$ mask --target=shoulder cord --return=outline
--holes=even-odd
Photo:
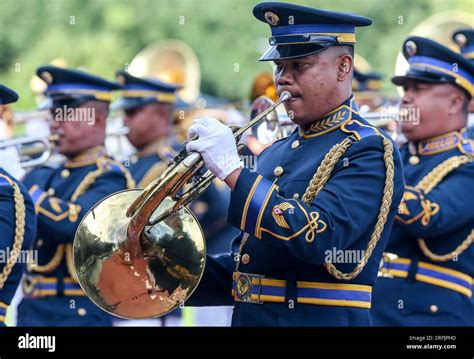
[[[427,194],[432,190],[451,172],[463,165],[474,161],[472,156],[463,155],[461,156],[454,156],[447,159],[436,167],[425,176],[420,181],[415,187]],[[474,228],[464,241],[452,251],[442,255],[433,253],[428,247],[424,239],[419,238],[418,242],[420,249],[424,255],[433,261],[438,262],[445,262],[457,257],[467,249],[471,245],[474,240]]]
[[[13,245],[13,249],[4,268],[0,276],[0,289],[2,289],[17,260],[19,255],[21,251],[22,244],[24,239],[25,225],[25,207],[24,198],[19,187],[16,183],[12,181],[6,176],[0,175],[1,176],[7,179],[7,180],[12,186],[14,190],[15,216],[15,235]]]
[[[376,223],[367,248],[361,261],[351,273],[344,273],[340,271],[331,263],[326,263],[325,266],[328,272],[337,279],[344,280],[350,280],[356,277],[363,269],[367,263],[382,234],[385,225],[392,201],[393,191],[394,165],[393,154],[393,146],[390,140],[383,137],[384,155],[384,161],[386,169],[386,176],[382,199]],[[315,198],[321,191],[329,179],[338,161],[347,150],[355,141],[349,137],[341,142],[333,146],[324,159],[308,186],[302,199],[306,204],[310,205]]]

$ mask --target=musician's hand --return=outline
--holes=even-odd
[[[238,153],[235,138],[230,128],[226,126],[216,119],[211,117],[207,117],[194,120],[193,124],[188,131],[188,137],[191,138],[196,135],[200,137],[196,140],[190,141],[186,146],[186,151],[196,151],[201,153],[206,165],[210,171],[216,175],[219,179],[224,180],[233,172],[237,169],[241,168],[242,166]]]
[[[17,180],[21,180],[25,173],[25,170],[21,167],[20,162],[18,151],[13,147],[9,147],[0,151],[0,167],[7,171],[11,176],[16,178]]]

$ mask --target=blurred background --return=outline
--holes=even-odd
[[[252,83],[257,74],[272,69],[268,63],[260,63],[256,60],[268,45],[269,28],[254,18],[251,12],[253,7],[259,1],[247,0],[19,0],[0,0],[0,82],[6,84],[20,93],[20,101],[12,107],[17,110],[27,110],[36,107],[30,83],[33,74],[38,66],[58,59],[69,67],[84,69],[113,80],[115,70],[127,68],[133,58],[148,45],[170,38],[182,40],[192,47],[198,58],[201,72],[201,92],[232,101],[248,99]],[[396,58],[403,40],[421,21],[434,14],[446,11],[462,11],[474,14],[474,4],[473,0],[396,0],[390,1],[368,0],[351,1],[337,0],[293,1],[295,3],[334,10],[356,12],[374,19],[373,27],[358,29],[356,51],[370,62],[373,68],[385,75],[382,89],[395,93],[395,89],[388,80],[394,71]]]

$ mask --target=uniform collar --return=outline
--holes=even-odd
[[[96,163],[98,159],[106,156],[106,151],[103,145],[93,147],[89,148],[83,151],[79,154],[67,160],[64,167],[70,168],[87,166]]]
[[[300,126],[299,131],[300,135],[304,138],[310,138],[322,135],[340,127],[344,123],[352,119],[353,115],[354,114],[358,115],[358,107],[353,95],[351,95],[345,102],[335,109],[331,111],[327,114],[321,119],[316,121],[309,126],[304,130]]]
[[[167,160],[171,160],[176,154],[171,145],[171,142],[166,138],[160,138],[146,145],[135,154],[140,158],[152,155],[158,155],[162,159]]]
[[[410,154],[425,156],[432,155],[448,151],[457,147],[462,153],[472,153],[472,147],[473,149],[472,141],[468,138],[466,128],[459,131],[454,131],[419,142],[417,144],[410,142],[408,147]]]

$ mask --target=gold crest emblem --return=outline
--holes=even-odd
[[[268,23],[273,26],[277,26],[279,24],[280,20],[278,16],[274,13],[269,11],[264,14],[265,19],[267,22]]]
[[[465,35],[461,33],[455,35],[454,40],[459,47],[462,48],[466,45],[467,41],[467,39]]]
[[[126,83],[126,80],[124,75],[122,74],[118,74],[116,78],[117,78],[117,82],[118,82],[123,85]]]
[[[53,82],[53,77],[51,73],[46,71],[45,71],[40,74],[41,79],[49,85],[50,84]]]
[[[249,277],[245,275],[241,274],[238,278],[236,282],[236,293],[239,299],[246,299],[249,295],[250,294],[251,282]]]
[[[410,40],[411,41],[407,41],[405,45],[405,49],[406,53],[410,56],[414,56],[416,54],[417,50],[417,46],[415,42]]]

